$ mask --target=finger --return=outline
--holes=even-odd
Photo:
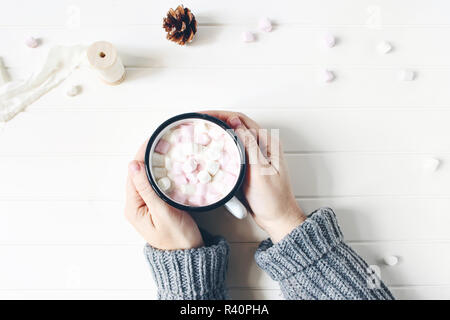
[[[214,110],[210,110],[206,111],[202,111],[199,113],[205,113],[209,115],[213,116],[227,123],[233,128],[233,123],[231,123],[236,117],[247,127],[257,140],[262,153],[266,157],[270,158],[273,153],[271,146],[272,133],[269,135],[270,130],[262,129],[258,123],[244,114],[230,111]]]
[[[218,118],[223,121],[229,124],[231,119],[235,118],[236,117],[240,118],[243,123],[250,129],[255,129],[256,131],[260,129],[260,126],[253,120],[247,116],[245,114],[232,111],[214,110],[209,110],[205,111],[201,111],[198,113],[203,113]]]
[[[161,200],[156,194],[150,185],[146,174],[145,169],[144,163],[140,161],[134,160],[129,165],[129,173],[133,184],[137,192],[142,199],[149,208],[154,207],[159,205]],[[158,211],[157,209],[153,211]]]
[[[144,200],[141,197],[137,191],[131,179],[130,175],[128,175],[126,185],[126,207],[129,208],[139,208],[145,204]]]
[[[145,154],[149,139],[147,139],[141,146],[135,156],[135,160],[143,162],[145,161]]]
[[[249,165],[260,165],[265,166],[269,165],[269,163],[262,153],[255,137],[247,127],[242,123],[237,123],[237,121],[233,121],[236,133],[244,145],[246,152]]]

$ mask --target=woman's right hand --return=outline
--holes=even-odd
[[[274,243],[278,242],[304,221],[306,217],[302,210],[298,205],[293,194],[284,157],[278,137],[268,137],[267,132],[261,129],[257,123],[242,113],[223,111],[205,111],[205,113],[218,118],[228,123],[235,131],[243,143],[247,154],[248,169],[243,187],[243,191],[252,215],[259,226],[267,232]]]

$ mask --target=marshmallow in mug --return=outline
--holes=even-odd
[[[211,122],[200,119],[186,121],[169,130],[156,144],[151,162],[153,175],[159,187],[169,198],[181,204],[192,206],[206,206],[215,203],[223,198],[232,190],[236,183],[240,172],[240,153],[233,138],[219,126]]]

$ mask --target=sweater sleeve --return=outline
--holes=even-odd
[[[145,255],[149,263],[152,274],[157,286],[158,292],[158,299],[165,300],[216,300],[228,298],[225,283],[229,252],[229,246],[225,239],[221,237],[213,237],[205,232],[201,232],[206,246],[200,248],[181,250],[159,250],[147,244],[144,250]]]
[[[365,261],[353,250],[343,242],[343,235],[338,225],[336,217],[332,209],[328,208],[321,208],[313,213],[300,225],[278,243],[274,245],[269,238],[261,243],[255,254],[255,258],[258,265],[269,274],[272,279],[279,282],[283,294],[286,299],[350,299],[389,300],[394,299],[391,293]]]

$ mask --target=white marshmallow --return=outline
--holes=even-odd
[[[172,144],[176,144],[180,135],[180,129],[175,129],[174,131],[170,130],[164,135],[165,139],[164,140],[168,141]]]
[[[224,176],[224,171],[223,171],[219,169],[215,175],[214,176],[214,182],[221,182],[223,180]]]
[[[168,177],[164,177],[158,180],[158,184],[159,188],[163,191],[168,191],[171,187],[171,182],[169,178]]]
[[[208,159],[213,160],[219,160],[221,158],[222,152],[216,149],[212,149],[208,148],[206,151],[206,156],[207,154]]]
[[[152,156],[152,165],[156,167],[164,167],[165,165],[165,161],[166,157],[162,154],[160,154],[156,152],[154,152]]]
[[[80,86],[74,85],[72,86],[71,86],[67,89],[66,94],[67,96],[72,97],[73,97],[79,94],[81,90]]]
[[[259,29],[264,32],[271,32],[272,30],[272,24],[269,18],[265,17],[261,17],[258,24]]]
[[[204,150],[204,146],[196,143],[194,143],[193,146],[193,150],[194,154],[198,154],[202,152]]]
[[[218,151],[222,151],[224,147],[225,143],[224,139],[219,139],[221,140],[215,140],[210,143],[208,147],[208,148],[213,149]]]
[[[423,166],[424,170],[428,172],[434,172],[439,168],[440,164],[440,160],[435,158],[428,158],[424,160]]]
[[[185,173],[190,173],[194,171],[197,167],[198,166],[198,162],[193,158],[191,158],[189,159],[183,163],[183,168],[182,168]]]
[[[158,179],[166,176],[167,174],[167,170],[165,168],[153,167],[152,171],[155,178]]]
[[[207,183],[211,181],[211,177],[207,171],[205,170],[203,170],[198,173],[197,177],[200,183],[206,184]]]
[[[206,164],[206,170],[213,176],[217,173],[220,167],[220,166],[219,162],[215,161],[208,161]]]
[[[171,170],[172,168],[172,162],[170,158],[168,157],[163,157],[165,158],[164,162],[165,160],[165,167],[167,170]]]
[[[241,34],[242,41],[247,43],[255,41],[255,37],[254,34],[248,31],[246,31]]]
[[[380,43],[379,43],[377,47],[378,52],[382,54],[386,54],[390,52],[392,50],[392,46],[389,42],[385,41],[384,41]]]
[[[227,192],[227,187],[223,182],[219,182],[214,180],[212,183],[212,185],[215,191],[221,194],[226,194]]]
[[[321,81],[327,83],[332,82],[335,78],[335,76],[333,72],[329,70],[325,69],[324,71],[323,69],[320,75]]]
[[[399,260],[400,259],[396,256],[392,256],[394,255],[390,256],[387,256],[383,258],[384,263],[389,266],[394,266],[398,264]]]
[[[176,144],[171,148],[170,152],[172,159],[176,161],[183,162],[185,158],[182,145],[178,144]]]
[[[196,188],[195,185],[190,184],[180,185],[180,189],[183,194],[190,195],[194,195],[195,193]]]
[[[328,33],[324,35],[323,40],[323,44],[326,46],[324,47],[330,48],[334,47],[336,43],[336,39],[333,34],[329,33]]]
[[[400,79],[403,81],[410,81],[414,80],[415,76],[415,75],[414,71],[405,69],[400,72]]]
[[[188,156],[193,155],[195,150],[194,149],[194,144],[190,142],[187,142],[182,144],[182,152],[184,156]]]
[[[208,132],[208,129],[206,123],[202,121],[195,123],[194,129],[194,133],[198,133],[199,134]]]

